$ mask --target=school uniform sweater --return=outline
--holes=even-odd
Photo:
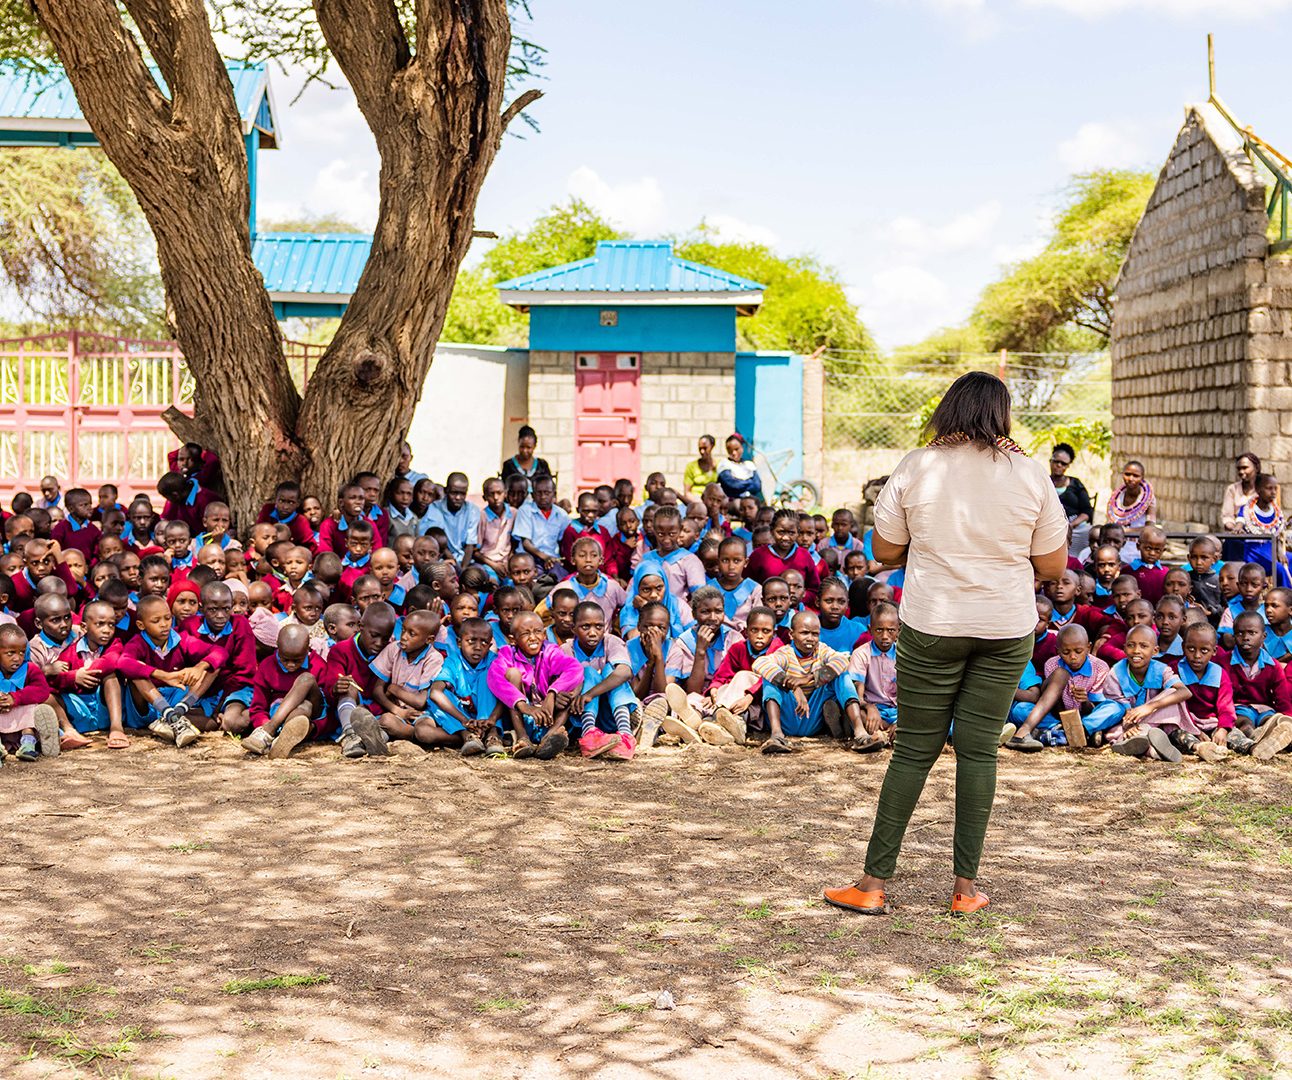
[[[1149,563],[1137,558],[1132,560],[1130,573],[1138,580],[1142,597],[1155,605],[1164,596],[1164,584],[1169,568],[1162,565],[1160,561]]]
[[[486,684],[498,701],[511,710],[522,701],[536,703],[549,692],[566,693],[578,691],[583,683],[583,668],[575,659],[564,652],[559,645],[545,643],[536,657],[528,657],[520,649],[509,645],[501,649],[489,668]],[[508,679],[508,672],[519,672],[521,685],[519,689]]]
[[[267,502],[262,507],[256,518],[256,523],[284,524],[289,529],[290,537],[294,544],[316,551],[317,541],[313,528],[299,511],[285,517],[279,515],[273,502]]]
[[[111,675],[117,672],[123,644],[114,638],[103,649],[92,646],[85,638],[68,643],[57,659],[67,665],[67,671],[63,673],[52,673],[46,677],[52,690],[57,693],[89,693],[76,685],[76,673],[86,667]]]
[[[805,602],[814,604],[820,581],[819,573],[810,553],[795,544],[785,556],[776,553],[770,545],[754,548],[746,566],[745,576],[763,584],[768,578],[779,576],[787,569],[796,569],[803,575],[805,587]]]
[[[151,679],[155,671],[172,672],[193,666],[203,661],[216,671],[227,661],[227,651],[192,635],[173,629],[164,645],[159,645],[146,633],[140,632],[123,647],[117,668],[123,677],[131,679]]]
[[[746,671],[753,672],[753,662],[769,652],[781,647],[781,642],[774,637],[765,650],[754,652],[747,639],[742,638],[731,645],[712,677],[711,688],[716,688],[730,683],[738,672]],[[762,681],[761,676],[753,689],[749,691],[751,695],[757,697],[762,691]]]
[[[1192,696],[1185,704],[1191,714],[1200,722],[1199,726],[1209,728],[1213,726],[1228,730],[1235,726],[1236,720],[1232,682],[1225,668],[1211,661],[1200,676],[1187,662],[1179,665],[1177,672],[1181,681],[1190,691]]]
[[[1233,688],[1233,702],[1235,706],[1249,706],[1259,710],[1272,709],[1286,715],[1292,714],[1292,690],[1289,686],[1284,669],[1263,650],[1255,663],[1249,666],[1235,649],[1228,664],[1228,672]]]
[[[79,523],[70,517],[56,522],[51,529],[50,536],[65,551],[72,549],[80,551],[91,566],[96,560],[98,542],[102,535],[99,527],[90,521]]]
[[[340,696],[336,689],[336,684],[340,677],[347,676],[357,685],[360,704],[375,714],[380,714],[381,708],[372,699],[373,686],[378,677],[372,666],[377,658],[376,654],[369,656],[362,651],[357,634],[352,638],[329,647],[326,667],[319,675],[320,686],[330,703],[336,704]]]
[[[257,665],[252,684],[253,688],[252,700],[248,713],[253,727],[259,727],[270,721],[270,708],[272,704],[282,699],[290,690],[300,676],[305,673],[317,675],[317,670],[324,666],[321,660],[307,651],[302,669],[290,672],[285,671],[276,651]]]
[[[213,646],[218,646],[226,652],[226,660],[220,667],[216,687],[227,693],[239,690],[251,685],[257,668],[256,641],[247,616],[233,614],[223,630],[217,633],[208,626],[204,616],[197,614],[185,620],[181,625],[181,630]]]

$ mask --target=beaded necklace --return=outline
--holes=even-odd
[[[1122,505],[1121,500],[1125,485],[1118,488],[1108,502],[1107,516],[1111,522],[1127,522],[1134,521],[1140,514],[1145,513],[1153,498],[1153,490],[1151,484],[1145,479],[1141,484],[1140,495],[1133,504],[1128,507]]]
[[[973,441],[965,432],[955,432],[933,438],[927,445],[931,447],[945,447],[963,445]],[[1012,453],[1026,455],[1026,450],[1007,436],[1001,435],[994,438],[994,445],[999,449]]]

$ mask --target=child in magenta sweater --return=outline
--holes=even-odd
[[[518,614],[511,624],[512,644],[501,648],[488,673],[487,686],[507,710],[514,733],[514,757],[550,760],[569,747],[568,727],[570,707],[585,678],[582,666],[558,646],[547,641],[541,617],[531,611]]]

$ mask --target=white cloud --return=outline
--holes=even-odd
[[[870,276],[868,287],[851,288],[848,295],[860,309],[865,323],[877,340],[884,344],[919,340],[937,328],[955,321],[959,313],[953,310],[951,290],[943,280],[925,268],[913,265],[897,265],[877,272]]]
[[[573,171],[567,179],[567,193],[583,200],[622,228],[642,236],[663,230],[666,226],[665,200],[660,184],[654,177],[646,176],[616,184],[609,183],[590,167],[583,165]]]
[[[774,248],[780,241],[779,234],[767,227],[747,222],[730,215],[717,214],[704,217],[705,223],[719,241],[738,243],[755,243]]]
[[[1074,135],[1058,143],[1057,156],[1064,166],[1074,172],[1103,168],[1114,168],[1138,164],[1147,154],[1134,126],[1121,122],[1088,122],[1081,125]]]
[[[348,159],[335,158],[322,167],[307,193],[298,205],[300,212],[316,215],[335,215],[366,229],[375,227],[378,209],[378,189],[376,174]]]
[[[948,221],[931,222],[911,216],[900,216],[891,220],[881,231],[882,238],[908,255],[921,255],[935,251],[959,250],[979,246],[988,238],[1000,220],[1003,208],[997,200],[990,200]]]

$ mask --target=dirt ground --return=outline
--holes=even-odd
[[[858,875],[884,762],[822,747],[772,760],[745,749],[661,750],[635,763],[465,761],[453,753],[346,763],[320,748],[283,762],[247,761],[232,739],[209,736],[186,752],[136,739],[129,752],[91,750],[0,771],[7,821],[0,929],[0,1075],[13,1080],[51,1076],[189,1077],[760,1077],[1141,1075],[1292,1076],[1292,760],[1175,766],[1060,752],[1004,759],[982,883],[994,900],[988,912],[960,921],[946,916],[953,757],[939,762],[911,828],[887,919],[845,915],[818,902],[821,888]],[[665,989],[677,1007],[654,1007]]]

